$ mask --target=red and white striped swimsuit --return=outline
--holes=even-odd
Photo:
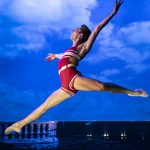
[[[78,47],[74,47],[67,49],[63,54],[60,60],[59,61],[58,65],[58,69],[61,81],[61,89],[63,90],[72,96],[77,93],[78,89],[77,91],[73,86],[73,83],[76,77],[81,75],[81,74],[77,69],[76,71],[76,66],[70,63],[69,61],[71,57],[75,57],[76,59],[80,60],[80,56],[77,54],[76,49]]]

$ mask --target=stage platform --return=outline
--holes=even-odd
[[[0,150],[7,149],[11,150],[12,149],[16,150],[17,149],[39,149],[62,150],[150,150],[150,121],[68,121],[51,121],[49,122],[35,122],[23,128],[22,132],[18,134],[17,133],[13,133],[8,136],[7,137],[4,133],[5,128],[11,124],[13,124],[9,122],[0,122]]]

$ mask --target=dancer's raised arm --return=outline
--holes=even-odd
[[[118,11],[123,2],[123,0],[116,0],[115,6],[114,7],[111,13],[103,20],[98,24],[92,32],[88,39],[84,44],[83,48],[82,49],[79,53],[80,56],[82,56],[82,51],[84,51],[88,52],[91,48],[95,40],[99,33],[106,24],[108,24],[108,23]],[[84,52],[83,53],[84,55]]]

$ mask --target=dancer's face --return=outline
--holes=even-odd
[[[72,33],[70,37],[71,40],[76,40],[81,33],[82,35],[82,30],[79,28],[75,28]]]

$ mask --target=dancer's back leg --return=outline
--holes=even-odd
[[[128,89],[119,85],[112,83],[102,82],[94,79],[88,78],[81,76],[77,76],[74,81],[74,85],[73,85],[75,89],[85,91],[106,91],[114,93],[122,93],[126,94],[130,96],[140,96],[147,97],[148,95],[146,91],[145,93],[145,91],[141,89],[142,90],[134,90]]]

